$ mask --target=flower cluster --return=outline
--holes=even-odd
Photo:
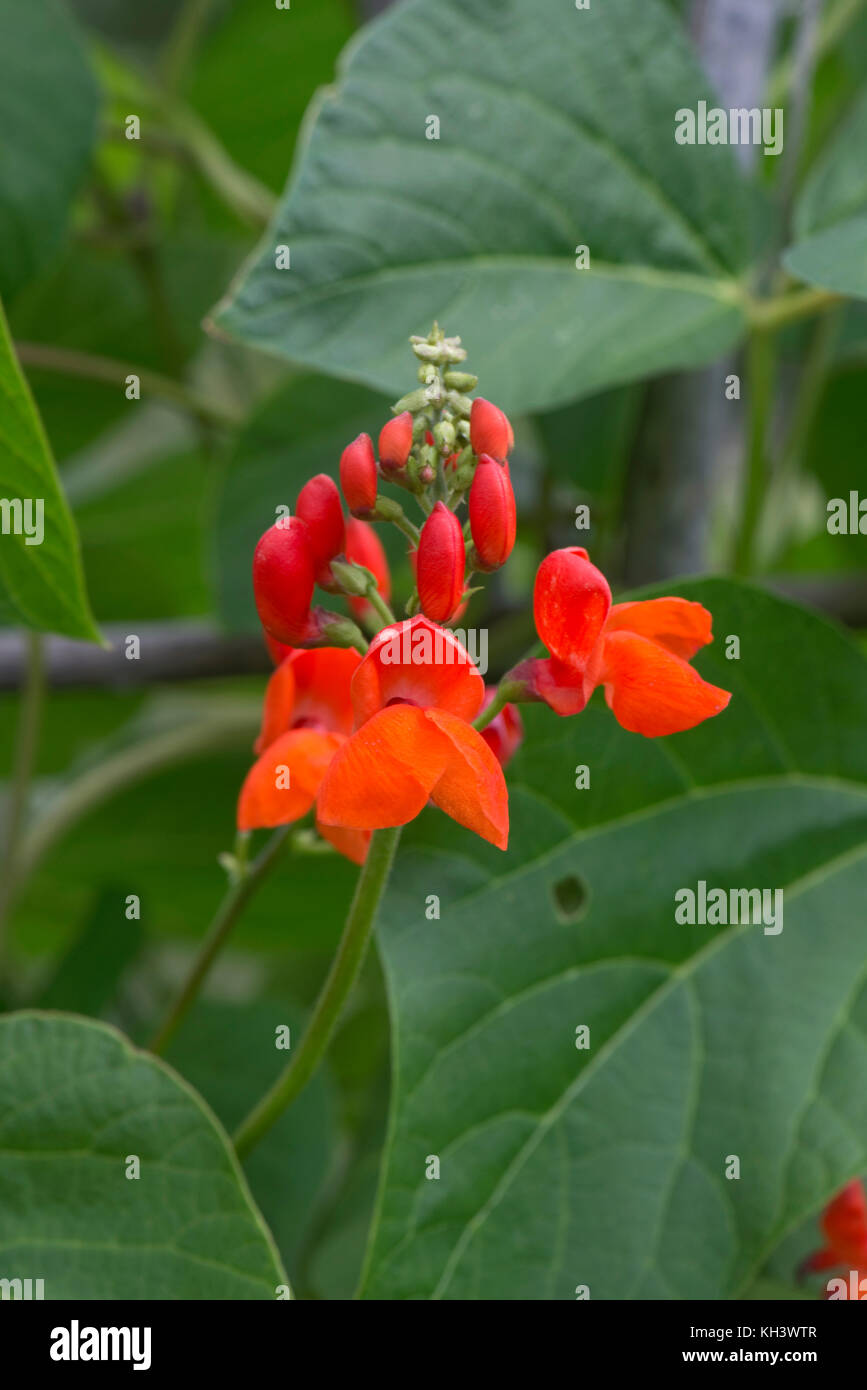
[[[616,719],[627,729],[652,737],[687,729],[724,709],[730,695],[704,681],[689,663],[696,650],[711,640],[711,617],[701,605],[674,598],[612,605],[608,583],[582,548],[559,549],[545,557],[536,576],[534,605],[537,633],[551,655],[521,662],[496,689],[485,688],[480,672],[448,626],[463,613],[472,576],[492,573],[507,561],[515,544],[517,519],[508,458],[515,440],[504,411],[482,397],[469,397],[478,380],[462,368],[465,350],[436,327],[427,338],[412,338],[420,385],[397,403],[375,446],[366,433],[347,445],[339,462],[340,487],[324,472],[304,484],[293,515],[271,525],[257,544],[252,572],[256,605],[276,668],[268,684],[255,763],[244,782],[237,810],[240,830],[290,823],[314,810],[319,831],[355,862],[363,860],[372,830],[408,823],[430,802],[501,849],[508,844],[508,801],[503,769],[521,742],[522,726],[515,702],[540,699],[559,715],[577,714],[600,684]],[[394,524],[407,539],[416,585],[402,621],[393,617],[389,569],[375,523]],[[350,614],[313,606],[315,587],[344,599]],[[414,498],[423,516],[420,530],[391,493],[402,490]]]

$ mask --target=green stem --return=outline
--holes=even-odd
[[[843,302],[843,296],[823,289],[802,289],[763,299],[752,299],[748,305],[748,315],[752,328],[757,331],[768,331],[822,312]]]
[[[338,951],[317,1003],[310,1023],[297,1052],[274,1084],[245,1119],[233,1137],[237,1154],[243,1158],[254,1147],[306,1085],[324,1055],[351,989],[357,977],[388,879],[402,827],[391,827],[374,831],[359,878]]]
[[[283,826],[276,830],[256,859],[249,865],[243,866],[240,878],[227,892],[214,917],[184,984],[168,1014],[149,1044],[150,1051],[159,1054],[163,1052],[189,1011],[215,959],[245,908],[278,860],[286,844],[290,826]]]
[[[780,455],[780,474],[791,475],[795,473],[808,436],[815,419],[827,378],[829,365],[840,326],[840,311],[832,311],[819,319],[813,329],[812,338],[798,383],[795,404],[790,425]]]
[[[489,725],[507,704],[520,699],[524,688],[519,682],[504,679],[500,684],[491,702],[477,717],[473,722],[473,727],[480,731]]]
[[[180,409],[191,414],[204,423],[230,429],[237,427],[239,421],[236,416],[211,403],[179,382],[153,371],[102,356],[41,343],[16,342],[16,352],[22,365],[124,387],[128,375],[138,376],[142,394],[155,396]]]
[[[753,332],[747,346],[749,409],[749,432],[741,514],[734,547],[733,568],[735,573],[742,576],[751,573],[754,560],[755,541],[768,482],[767,449],[769,423],[772,409],[775,354],[773,335],[767,332]]]
[[[212,0],[184,0],[165,47],[160,64],[164,89],[173,94],[179,91],[206,22]]]
[[[7,918],[20,872],[19,851],[37,750],[44,691],[44,661],[42,636],[35,632],[29,632],[27,672],[22,690],[19,723],[6,818],[2,862],[0,869],[0,971],[4,968]]]
[[[367,592],[366,597],[385,626],[393,626],[395,622],[395,617],[391,609],[382,597],[377,588],[373,585]]]

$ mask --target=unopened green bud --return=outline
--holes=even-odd
[[[456,435],[456,431],[454,426],[450,420],[442,420],[435,425],[433,432],[434,438],[436,443],[442,452],[451,452],[455,443]]]
[[[428,399],[425,388],[419,388],[407,394],[394,404],[392,410],[394,415],[398,415],[407,410],[414,413],[425,408]]]
[[[468,396],[453,390],[449,390],[446,398],[448,403],[457,414],[465,418],[469,418],[472,407],[472,401]]]
[[[444,381],[446,386],[460,392],[467,392],[475,389],[478,383],[478,377],[469,372],[465,372],[452,370],[447,370],[444,374]]]
[[[330,565],[331,571],[342,592],[354,596],[362,596],[367,595],[371,581],[375,583],[369,571],[364,567],[347,560],[333,559]]]

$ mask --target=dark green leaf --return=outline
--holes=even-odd
[[[406,387],[406,337],[429,329],[433,318],[462,335],[484,391],[510,410],[543,409],[636,377],[713,360],[735,343],[744,325],[738,279],[749,255],[745,196],[729,148],[680,146],[675,140],[675,111],[709,95],[678,20],[657,0],[608,0],[582,12],[559,0],[441,0],[407,0],[366,30],[347,53],[337,88],[323,96],[298,168],[255,260],[216,317],[222,330],[276,353],[399,395]],[[291,270],[275,268],[275,246],[290,246]],[[575,269],[576,246],[590,247],[590,270]],[[440,120],[440,139],[425,138],[431,116]]]
[[[685,735],[654,742],[623,732],[598,700],[574,722],[531,709],[527,737],[511,778],[511,848],[504,856],[437,817],[407,835],[381,935],[393,1012],[394,1096],[380,1211],[363,1292],[374,1299],[571,1299],[582,1283],[594,1298],[724,1298],[749,1288],[780,1241],[867,1163],[867,1106],[860,1081],[867,1059],[867,997],[861,905],[867,888],[867,671],[859,652],[822,620],[749,588],[710,580],[677,587],[712,610],[717,641],[696,663],[706,677],[734,692],[728,711]],[[784,889],[783,930],[774,936],[760,926],[686,926],[675,922],[676,891],[707,887]],[[442,920],[426,920],[425,899],[440,895]],[[576,1026],[590,1025],[590,1051],[576,1050]],[[577,764],[590,766],[590,789],[575,790]],[[740,660],[724,659],[728,635],[740,636]],[[430,1155],[440,1158],[440,1180],[425,1178]],[[740,1158],[739,1180],[724,1175],[730,1154]]]
[[[44,1279],[46,1299],[138,1299],[203,1300],[273,1299],[286,1280],[273,1241],[254,1205],[227,1137],[197,1093],[163,1063],[133,1048],[122,1035],[105,1025],[61,1014],[20,1013],[0,1019],[0,1246],[7,1276]],[[140,1177],[127,1177],[131,1156],[140,1159]]]

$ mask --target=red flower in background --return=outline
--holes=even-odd
[[[522,742],[524,730],[523,722],[515,705],[507,703],[481,732],[482,737],[494,753],[503,768],[507,766]],[[497,686],[487,686],[485,699],[482,708],[486,709],[497,695]]]
[[[711,615],[700,604],[673,597],[611,605],[610,589],[603,575],[590,561],[585,549],[575,547],[551,552],[538,568],[534,593],[534,613],[538,634],[551,653],[551,658],[526,662],[512,673],[513,678],[525,681],[530,692],[562,716],[581,712],[597,685],[604,686],[606,701],[620,724],[627,729],[651,738],[684,731],[725,709],[731,694],[704,681],[688,662],[695,652],[712,640]]]
[[[857,1271],[857,1282],[867,1275],[867,1199],[862,1182],[854,1178],[829,1203],[822,1214],[821,1223],[826,1245],[805,1260],[799,1271],[800,1275],[837,1268]]]
[[[405,824],[418,816],[429,800],[461,824],[504,850],[508,836],[507,792],[500,764],[481,734],[469,724],[482,707],[485,694],[482,678],[462,645],[452,634],[419,616],[385,629],[375,638],[352,679],[352,695],[356,732],[338,749],[321,785],[318,808],[320,824],[350,829],[371,829]]]

